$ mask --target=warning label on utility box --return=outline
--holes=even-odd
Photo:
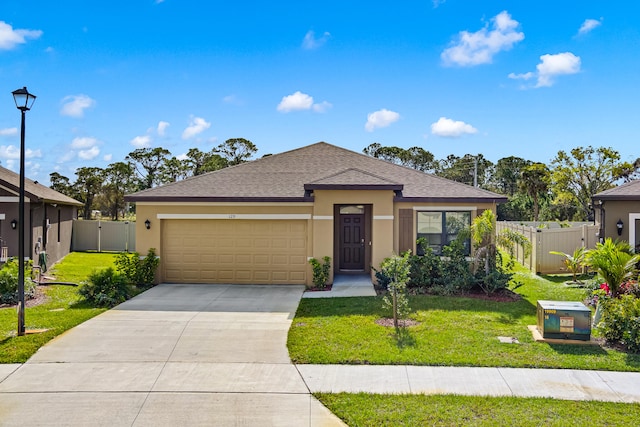
[[[572,317],[561,317],[559,318],[560,322],[560,332],[563,333],[573,333],[574,331],[574,318]]]

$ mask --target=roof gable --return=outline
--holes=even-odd
[[[142,191],[125,197],[129,201],[294,201],[312,201],[309,191],[325,187],[347,189],[351,186],[360,190],[369,186],[403,191],[398,197],[404,200],[501,202],[506,201],[506,197],[484,190],[405,167],[329,144],[321,142],[315,144],[190,178],[170,184]]]
[[[56,203],[66,205],[82,206],[82,203],[57,191],[29,179],[25,177],[25,196],[34,201],[41,202]],[[8,169],[0,167],[0,186],[6,191],[18,195],[20,184],[19,175]]]
[[[640,180],[634,180],[596,194],[591,199],[610,200],[640,200]]]

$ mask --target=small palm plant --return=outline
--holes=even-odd
[[[579,247],[574,250],[573,254],[568,254],[563,252],[557,251],[551,251],[548,253],[565,257],[563,261],[567,270],[572,273],[573,278],[572,283],[582,283],[578,278],[578,274],[581,273],[585,265],[585,258],[587,251],[585,247]]]
[[[622,283],[636,277],[636,265],[640,260],[640,255],[636,255],[632,254],[630,245],[625,242],[615,242],[608,237],[604,242],[597,244],[595,249],[587,251],[586,256],[586,264],[599,274],[599,275],[608,285],[612,297],[617,297]]]

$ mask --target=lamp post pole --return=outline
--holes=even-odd
[[[24,285],[25,277],[24,278],[25,227],[24,201],[25,193],[25,114],[31,107],[36,97],[28,92],[26,87],[13,92],[14,99],[16,106],[21,112],[21,132],[20,149],[19,194],[18,229],[18,263],[19,267],[18,272],[18,335],[21,336],[25,334],[25,300]]]

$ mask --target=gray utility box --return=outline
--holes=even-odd
[[[579,302],[553,301],[546,301],[542,300],[537,302],[537,327],[543,338],[580,340],[589,341],[591,332],[591,310],[583,304]]]

